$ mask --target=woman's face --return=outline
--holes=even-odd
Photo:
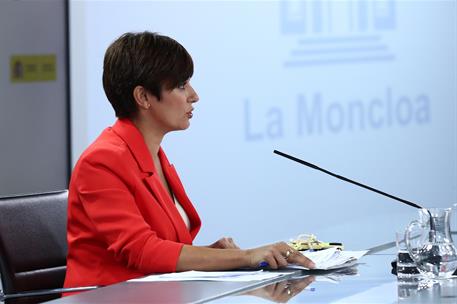
[[[186,82],[173,89],[169,90],[164,89],[160,100],[151,103],[151,112],[152,117],[158,125],[165,133],[168,132],[178,130],[184,130],[188,128],[190,124],[190,120],[193,116],[192,112],[194,108],[193,103],[197,102],[199,98],[196,92],[191,86],[189,81]]]

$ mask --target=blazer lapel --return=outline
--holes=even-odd
[[[176,232],[177,238],[181,243],[192,244],[192,239],[181,217],[167,191],[160,181],[155,167],[154,166],[152,158],[141,133],[131,121],[127,119],[118,119],[111,129],[125,141],[144,175],[143,179],[145,184],[153,196],[168,216],[174,227]],[[160,150],[159,155],[164,152]]]
[[[170,164],[165,154],[161,148],[159,151],[159,155],[164,173],[174,194],[186,213],[189,218],[190,224],[190,230],[186,230],[190,236],[192,240],[194,239],[200,229],[201,225],[201,221],[199,216],[193,205],[187,195],[176,171],[173,165]]]
[[[158,177],[158,176],[153,174],[153,175],[145,177],[144,180],[146,185],[159,203],[168,216],[172,223],[175,228],[176,233],[178,241],[187,244],[192,244],[192,239],[176,207],[172,201],[169,195],[163,186]]]

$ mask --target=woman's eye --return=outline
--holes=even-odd
[[[187,82],[182,82],[184,83],[179,83],[177,87],[177,88],[181,89],[185,89],[185,86]]]

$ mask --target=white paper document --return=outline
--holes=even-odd
[[[314,262],[316,266],[314,269],[319,270],[325,270],[336,269],[344,267],[348,267],[354,265],[357,261],[360,258],[368,252],[367,250],[361,251],[342,251],[335,248],[328,248],[328,249],[316,251],[300,251],[303,255],[310,259]],[[301,266],[295,265],[289,265],[288,268],[301,269],[308,269]]]
[[[238,282],[272,279],[283,276],[291,272],[268,272],[261,270],[257,271],[190,271],[175,273],[171,273],[156,275],[152,275],[141,278],[129,280],[129,282],[149,282],[172,281],[215,281]]]

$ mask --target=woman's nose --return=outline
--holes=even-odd
[[[199,101],[199,97],[197,93],[191,85],[189,85],[190,92],[189,99],[191,103],[194,103]]]

